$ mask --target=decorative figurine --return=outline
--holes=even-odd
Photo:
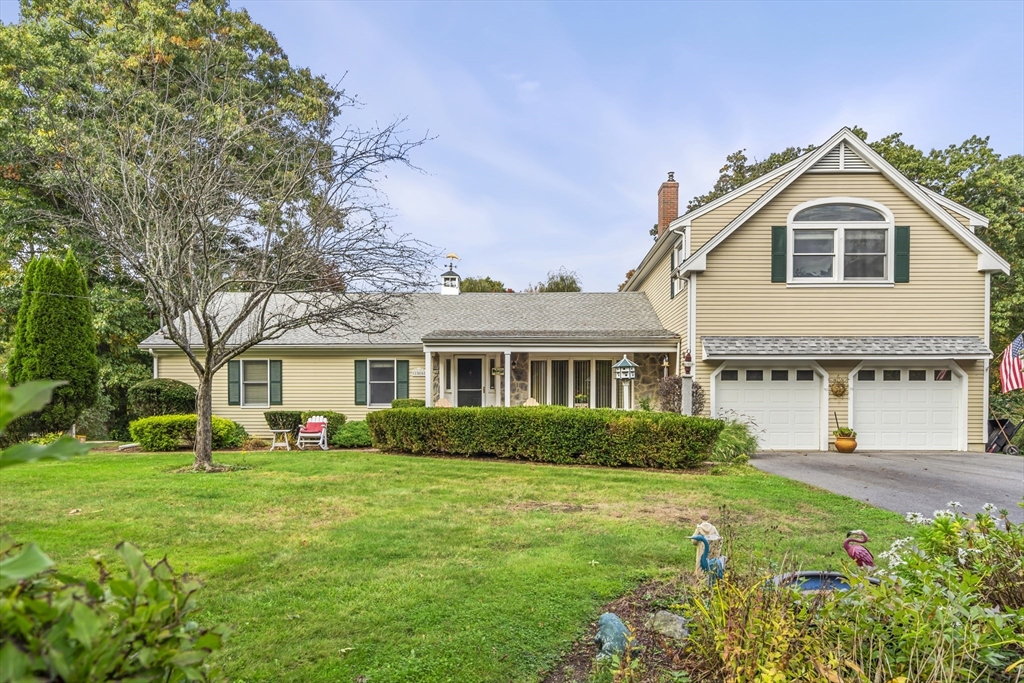
[[[846,552],[856,563],[860,567],[874,567],[875,564],[872,553],[863,545],[870,540],[864,531],[859,529],[850,531],[846,534],[847,538],[843,543],[843,547]],[[850,538],[858,534],[861,538]]]
[[[722,544],[721,538],[715,526],[708,521],[709,517],[708,512],[702,512],[700,516],[701,521],[697,526],[691,538],[699,535],[704,537],[708,543],[708,556],[712,559],[720,557]],[[700,577],[703,571],[701,565],[700,553],[697,552],[695,570],[695,574]],[[692,545],[698,545],[698,541],[694,540]]]
[[[615,655],[623,655],[628,645],[630,634],[629,629],[615,613],[605,612],[598,618],[598,628],[594,641],[599,649],[596,659],[601,660],[609,658]]]
[[[709,540],[704,536],[699,534],[689,537],[697,543],[703,544],[703,549],[699,559],[699,563],[701,571],[707,574],[709,584],[713,585],[717,579],[721,579],[724,575],[725,565],[727,558],[723,557],[709,558]]]

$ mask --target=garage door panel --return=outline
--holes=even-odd
[[[884,381],[882,368],[874,371],[875,381],[855,379],[852,385],[850,402],[853,410],[853,427],[858,433],[857,440],[861,449],[903,449],[954,450],[959,447],[958,432],[964,407],[960,406],[960,378],[955,375],[951,381],[935,381],[933,372],[929,369],[924,380],[918,379],[911,382],[909,368],[901,369],[900,380]]]
[[[763,367],[763,381],[746,381],[746,371],[740,370],[735,380],[722,380],[720,376],[715,379],[715,408],[718,414],[730,411],[747,418],[757,426],[759,443],[762,448],[777,450],[799,449],[804,450],[818,450],[820,446],[820,422],[821,378],[816,374],[814,381],[796,381],[796,368],[788,368],[788,380],[772,379],[771,367]]]

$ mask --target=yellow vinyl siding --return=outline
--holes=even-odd
[[[809,336],[968,335],[985,339],[985,275],[977,271],[977,255],[880,174],[808,174],[796,180],[707,256],[707,271],[698,275],[697,292],[696,350],[701,353],[700,338],[704,335],[805,335]],[[791,208],[806,201],[831,196],[854,196],[880,202],[893,212],[896,226],[910,226],[910,283],[881,287],[792,287],[771,281],[771,227],[785,225]],[[968,441],[974,449],[984,440],[983,380],[980,362],[969,364]],[[715,366],[710,363],[697,363],[696,375],[707,390]],[[845,404],[838,415],[843,423]]]
[[[227,404],[227,371],[223,368],[216,376],[213,386],[213,413],[218,416],[234,420],[242,424],[251,435],[262,437],[271,436],[262,413],[269,410],[329,410],[344,413],[349,421],[364,419],[367,412],[376,408],[355,405],[354,361],[360,358],[408,360],[410,368],[409,397],[422,400],[425,396],[425,378],[412,376],[414,370],[425,368],[424,355],[410,350],[390,351],[385,348],[374,350],[312,349],[276,349],[254,349],[240,356],[238,360],[255,359],[282,360],[282,405],[267,407],[246,407]],[[159,364],[159,377],[176,379],[197,386],[195,374],[183,352],[169,351],[156,351]]]
[[[706,242],[779,182],[785,175],[774,179],[691,221],[691,230],[690,243],[691,253],[696,251]]]
[[[689,290],[685,285],[674,297],[670,297],[669,281],[671,268],[671,255],[667,254],[655,267],[637,290],[646,294],[662,325],[666,329],[682,338],[683,348],[686,348],[688,332],[688,304]],[[677,283],[678,288],[682,283]]]

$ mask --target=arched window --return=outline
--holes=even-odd
[[[893,220],[891,212],[879,203],[855,198],[837,197],[805,202],[791,211],[788,222],[789,255],[788,280],[793,283],[888,282],[892,280]]]

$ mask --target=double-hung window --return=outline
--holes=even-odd
[[[789,283],[853,283],[892,282],[893,225],[891,217],[883,207],[846,201],[824,201],[795,210],[789,221]]]
[[[369,360],[369,391],[370,405],[389,405],[396,397],[396,373],[394,360]]]
[[[269,360],[242,360],[242,405],[252,407],[269,407],[269,388]]]

